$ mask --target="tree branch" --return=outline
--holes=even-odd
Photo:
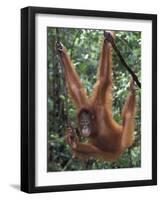
[[[111,33],[106,31],[104,32],[105,38],[106,38],[108,42],[110,42],[112,46],[115,51],[121,62],[125,67],[131,75],[134,81],[135,81],[139,88],[141,88],[141,84],[136,75],[133,71],[128,65],[121,54],[114,41],[114,39],[111,34]]]

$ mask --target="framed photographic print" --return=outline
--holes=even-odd
[[[34,7],[21,8],[21,190],[28,193],[92,189],[152,185],[157,185],[157,16],[153,14],[145,14],[84,10]]]

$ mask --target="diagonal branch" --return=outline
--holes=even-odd
[[[138,79],[138,78],[131,68],[130,68],[124,59],[116,45],[114,39],[111,34],[111,33],[106,31],[104,33],[106,39],[108,39],[106,40],[110,42],[112,46],[115,51],[121,62],[125,67],[131,75],[134,81],[135,81],[139,88],[141,88],[141,84],[139,80]]]

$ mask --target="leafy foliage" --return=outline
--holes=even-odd
[[[126,150],[116,161],[112,162],[102,161],[95,158],[91,158],[87,161],[80,161],[76,159],[72,159],[72,155],[70,147],[66,143],[64,139],[65,125],[68,117],[70,118],[73,127],[77,127],[76,114],[73,104],[68,96],[67,96],[61,64],[56,54],[55,47],[55,42],[59,39],[67,49],[79,75],[89,95],[91,92],[96,79],[96,73],[99,60],[101,42],[102,42],[103,31],[101,30],[78,29],[66,28],[58,28],[48,27],[47,32],[48,48],[47,52],[48,82],[48,164],[48,171],[82,170],[86,169],[100,169],[121,168],[140,167],[141,163],[141,134],[140,130],[141,124],[141,94],[140,89],[137,89],[137,103],[136,126],[134,134],[135,136],[135,140],[133,146]],[[140,67],[141,65],[141,33],[139,32],[116,31],[116,36],[115,40],[118,48],[128,64],[136,74],[140,81],[141,73]],[[131,77],[120,61],[115,53],[113,53],[113,117],[117,122],[121,122],[121,118],[120,113],[128,92],[129,81]]]

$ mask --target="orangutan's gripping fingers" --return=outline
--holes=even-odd
[[[56,49],[58,53],[61,53],[63,50],[63,44],[61,42],[57,41],[56,42]]]
[[[111,31],[104,31],[104,36],[105,40],[109,41],[107,42],[112,42],[114,40],[113,36],[113,32]]]
[[[74,135],[74,134],[71,128],[67,128],[65,138],[66,142],[73,148],[71,149],[75,149],[77,146],[77,142],[78,144],[79,140],[78,136]]]

